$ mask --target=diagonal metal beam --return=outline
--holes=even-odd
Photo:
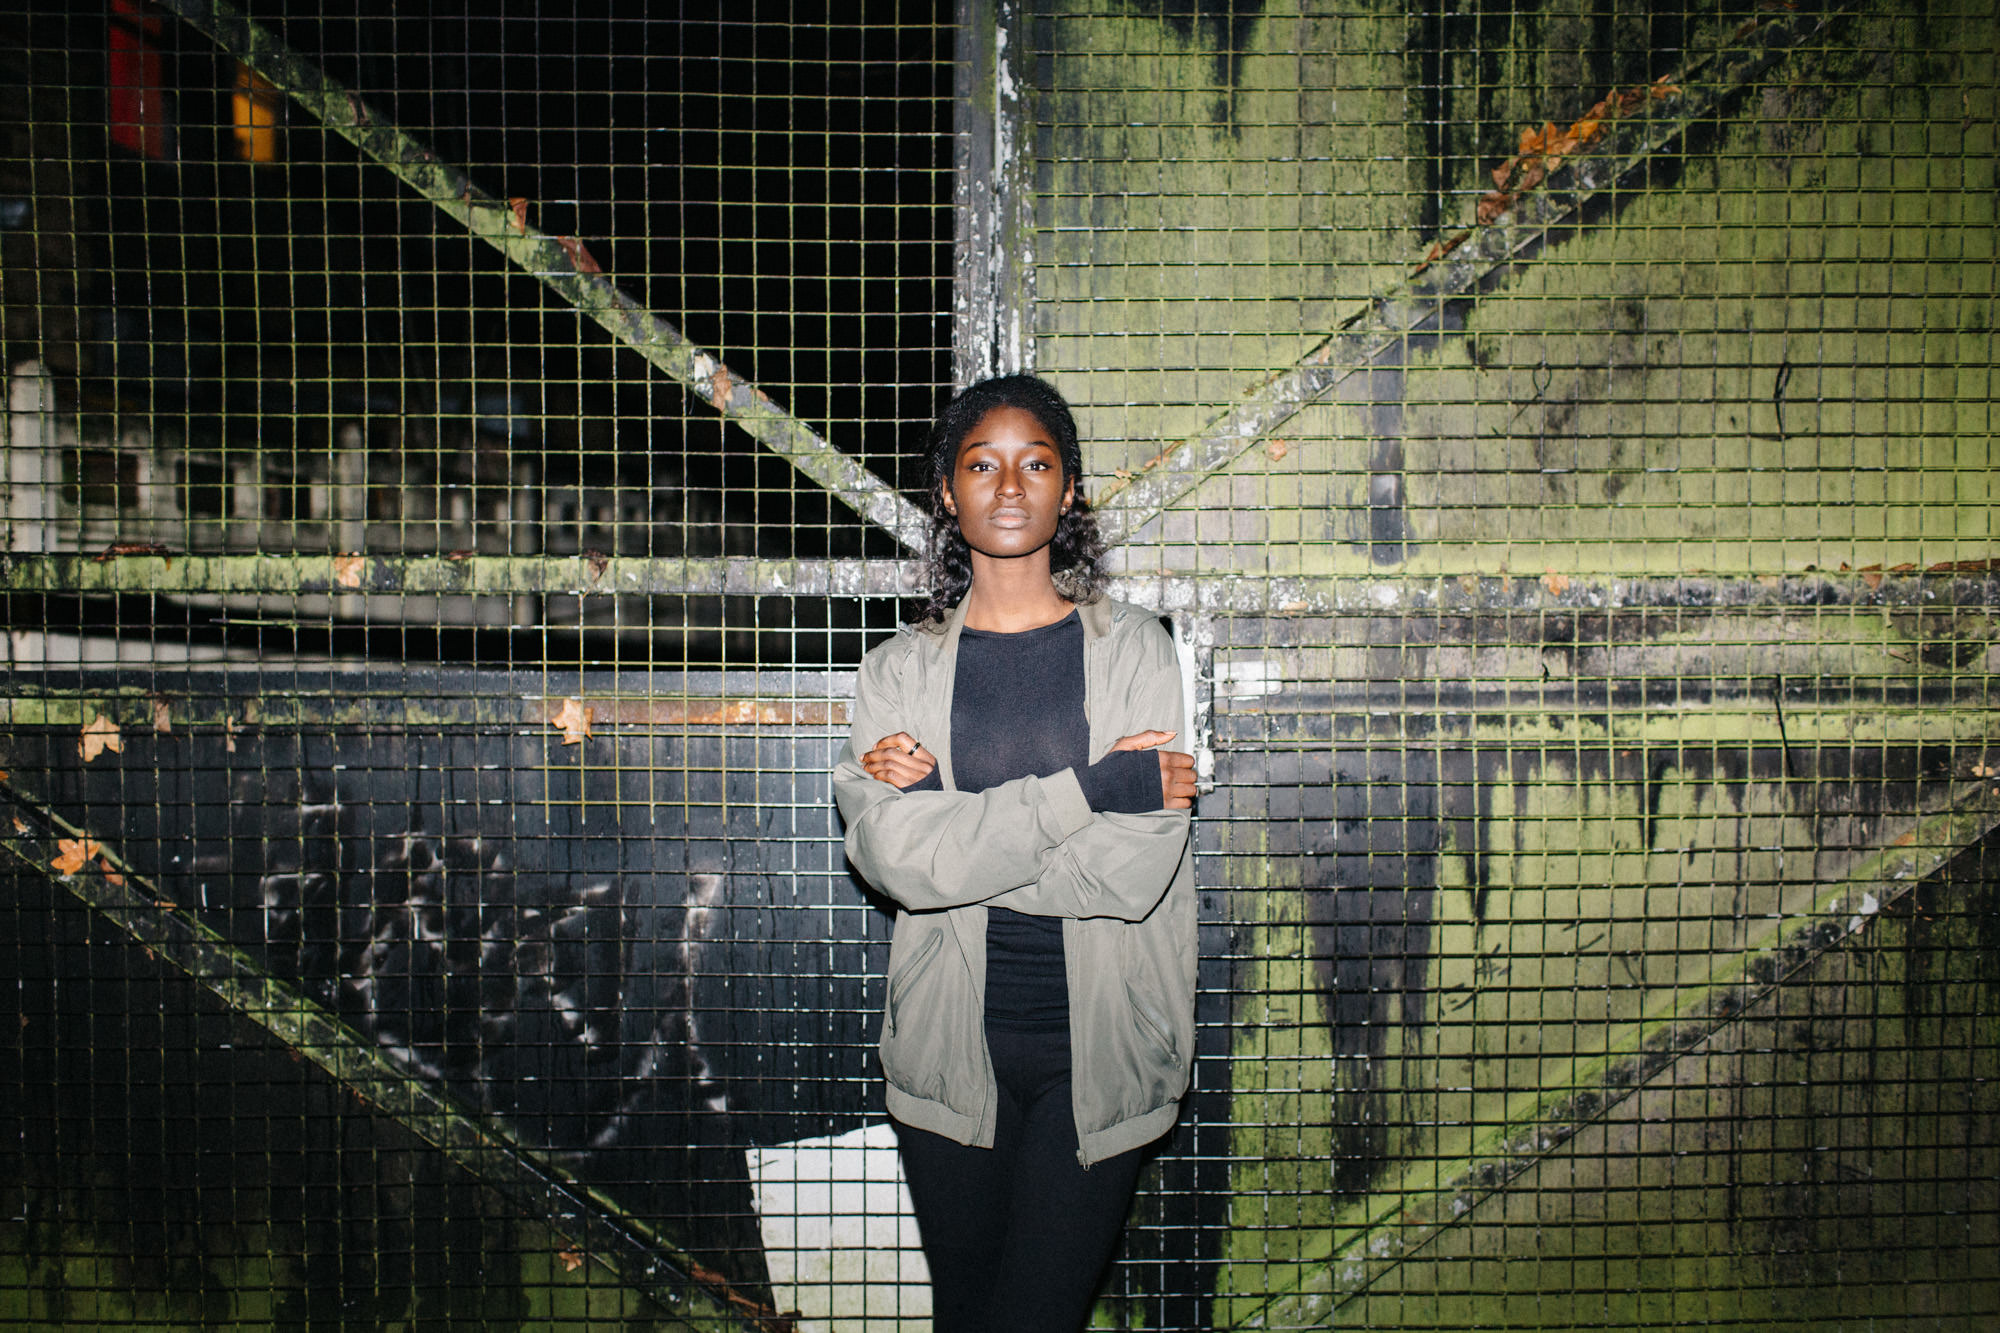
[[[1808,909],[1786,917],[1759,943],[1721,964],[1704,983],[1675,988],[1666,1005],[1630,1027],[1623,1042],[1601,1056],[1574,1060],[1567,1080],[1545,1088],[1527,1111],[1483,1133],[1468,1155],[1454,1162],[1410,1162],[1402,1177],[1375,1191],[1322,1235],[1319,1262],[1295,1269],[1300,1289],[1233,1310],[1232,1328],[1326,1327],[1336,1323],[1335,1312],[1450,1227],[1464,1222],[1477,1206],[1597,1121],[1823,956],[1870,931],[1905,897],[1953,858],[2000,827],[2000,806],[1981,783],[1955,808],[1918,818],[1896,843],[1863,859],[1841,881],[1822,887]]]
[[[767,448],[911,551],[922,551],[930,521],[919,508],[853,458],[845,454],[659,316],[638,305],[603,273],[578,238],[545,234],[528,223],[523,212],[478,190],[462,171],[438,160],[432,151],[317,68],[315,64],[223,0],[161,0],[167,8],[268,81],[439,210],[460,222],[519,268],[716,409]]]
[[[621,1213],[608,1200],[508,1134],[503,1126],[456,1107],[449,1097],[398,1068],[376,1044],[354,1032],[315,1000],[273,978],[123,862],[113,847],[74,826],[13,783],[0,778],[0,808],[12,815],[0,837],[0,847],[29,873],[39,873],[104,917],[131,939],[219,998],[229,1009],[296,1051],[373,1108],[439,1150],[532,1219],[542,1222],[575,1248],[572,1255],[604,1265],[621,1284],[652,1299],[678,1327],[710,1333],[741,1330],[769,1333],[791,1326],[774,1312],[725,1287],[689,1276],[697,1266],[644,1222]],[[65,852],[80,845],[95,848],[66,874],[57,864]]]
[[[1819,14],[1787,14],[1745,23],[1717,50],[1692,62],[1669,81],[1682,91],[1628,118],[1613,121],[1588,153],[1572,155],[1541,187],[1519,195],[1511,207],[1488,222],[1432,248],[1439,257],[1418,259],[1410,276],[1376,297],[1292,367],[1271,377],[1243,402],[1209,423],[1199,434],[1170,446],[1136,473],[1095,488],[1099,528],[1109,545],[1128,541],[1141,526],[1199,487],[1331,389],[1397,350],[1412,337],[1435,336],[1447,330],[1446,307],[1479,293],[1546,246],[1557,227],[1575,224],[1585,206],[1640,170],[1769,71],[1784,55],[1824,27],[1839,10]]]

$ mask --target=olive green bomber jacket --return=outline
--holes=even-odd
[[[986,908],[991,905],[1062,918],[1070,995],[1074,1110],[1081,1158],[1085,1165],[1145,1144],[1171,1127],[1190,1077],[1194,1044],[1195,912],[1188,812],[1163,810],[1140,815],[1092,813],[1073,772],[1019,779],[976,794],[955,790],[949,720],[963,605],[940,631],[907,628],[866,655],[858,676],[851,736],[832,774],[850,861],[869,883],[898,903],[881,1040],[888,1109],[897,1119],[969,1144],[992,1146],[997,1091],[984,1037]],[[1090,762],[1097,762],[1120,737],[1156,728],[1187,739],[1181,684],[1171,640],[1150,611],[1102,598],[1082,607]],[[899,730],[915,737],[938,758],[944,790],[906,793],[868,776],[858,760],[868,747]],[[1034,707],[1034,681],[1023,681],[1022,707]]]

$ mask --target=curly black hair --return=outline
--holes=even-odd
[[[971,554],[954,516],[946,510],[943,496],[965,437],[991,409],[1010,406],[1030,413],[1050,436],[1060,457],[1065,482],[1081,483],[1082,459],[1076,424],[1068,404],[1057,390],[1037,377],[1019,374],[986,379],[963,390],[947,404],[930,430],[927,445],[930,473],[929,501],[932,525],[926,558],[931,597],[918,620],[927,627],[939,627],[967,593],[972,580]],[[1066,599],[1081,604],[1095,601],[1102,593],[1105,576],[1099,564],[1105,549],[1088,503],[1079,491],[1058,523],[1051,545],[1051,567],[1057,590]]]

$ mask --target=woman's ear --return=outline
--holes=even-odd
[[[1066,481],[1064,497],[1060,507],[1060,512],[1065,515],[1070,511],[1074,503],[1076,488],[1076,477],[1072,474]]]
[[[948,479],[939,483],[938,494],[942,505],[947,515],[956,516],[956,502]]]

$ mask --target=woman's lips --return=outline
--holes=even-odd
[[[1026,510],[1015,508],[1004,508],[993,512],[991,520],[994,526],[1005,528],[1015,528],[1026,526],[1032,519]]]

